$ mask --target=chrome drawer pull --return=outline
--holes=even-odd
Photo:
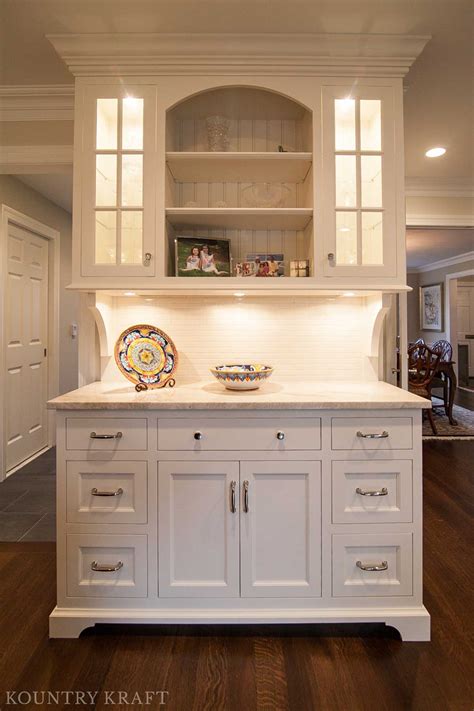
[[[101,491],[94,487],[94,488],[91,489],[91,493],[93,496],[106,497],[112,497],[121,496],[123,493],[123,489],[119,488],[115,491]]]
[[[114,434],[98,434],[95,432],[91,432],[90,434],[90,438],[93,439],[109,440],[114,439],[118,439],[122,438],[123,434],[120,430],[119,432],[118,432]]]
[[[245,513],[249,513],[249,483],[247,480],[243,482],[244,499],[243,506],[243,508]]]
[[[390,434],[386,431],[381,432],[383,433],[369,433],[365,434],[359,431],[356,433],[357,437],[361,438],[376,439],[388,438]]]
[[[278,440],[283,441],[285,438],[285,433],[281,431],[279,431],[276,436]]]
[[[388,569],[388,561],[383,561],[378,565],[363,564],[359,559],[356,563],[356,566],[363,571],[376,572],[384,571]]]
[[[232,513],[236,513],[236,482],[232,481],[230,485],[231,500],[230,505],[230,509]]]
[[[371,496],[375,497],[384,496],[388,495],[388,489],[385,487],[379,490],[364,490],[359,487],[356,488],[356,493],[363,496]]]
[[[200,432],[198,431],[194,433],[194,439],[198,441],[202,440],[203,438],[203,434]]]
[[[98,572],[115,572],[119,570],[123,567],[123,562],[119,561],[114,565],[102,565],[94,561],[91,564],[91,570]]]

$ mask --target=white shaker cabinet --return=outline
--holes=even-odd
[[[321,462],[276,462],[241,462],[241,593],[243,597],[312,597],[321,595],[321,508],[320,491],[321,483]]]
[[[58,602],[49,620],[52,637],[78,636],[83,628],[99,623],[191,623],[384,622],[399,629],[404,640],[429,639],[429,616],[422,603],[422,512],[421,411],[424,401],[407,393],[408,406],[377,409],[272,409],[252,410],[253,430],[248,429],[248,411],[188,408],[167,410],[163,402],[147,400],[143,408],[113,410],[67,410],[57,413],[58,559]],[[127,433],[133,433],[142,448],[123,448]],[[291,436],[300,428],[300,440]]]
[[[178,462],[159,462],[158,505],[160,577],[160,596],[168,597],[234,597],[239,595],[239,520],[238,505],[239,465],[235,462]]]

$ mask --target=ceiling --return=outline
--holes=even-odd
[[[405,113],[406,176],[445,179],[473,179],[472,125],[473,9],[472,0],[339,0],[209,0],[0,0],[0,44],[2,51],[0,66],[0,85],[61,84],[72,82],[72,77],[45,37],[49,33],[114,32],[320,32],[429,34],[433,37],[406,77]],[[445,156],[436,160],[424,158],[424,151],[432,145],[444,145],[449,149]]]
[[[38,174],[33,174],[29,175],[19,174],[15,176],[16,178],[71,214],[72,212],[72,170],[68,173]]]
[[[408,229],[406,234],[407,238],[407,267],[412,269],[470,252],[474,252],[474,229]]]

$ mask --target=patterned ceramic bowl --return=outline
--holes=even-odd
[[[228,389],[235,390],[251,390],[259,388],[262,383],[270,377],[273,372],[273,368],[269,366],[260,364],[228,364],[216,366],[211,371],[218,381]]]

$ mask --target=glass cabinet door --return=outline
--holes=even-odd
[[[155,88],[146,86],[112,87],[91,86],[86,88],[84,103],[81,187],[82,191],[81,232],[82,274],[86,276],[98,275],[109,276],[153,276],[155,272],[154,248],[155,242],[155,185],[156,165],[155,128],[156,115],[155,104]]]
[[[325,183],[323,187],[324,263],[324,276],[392,277],[397,275],[396,254],[396,183],[394,173],[394,138],[395,132],[392,88],[383,87],[358,87],[356,91],[350,87],[326,87],[323,91],[323,170]]]

